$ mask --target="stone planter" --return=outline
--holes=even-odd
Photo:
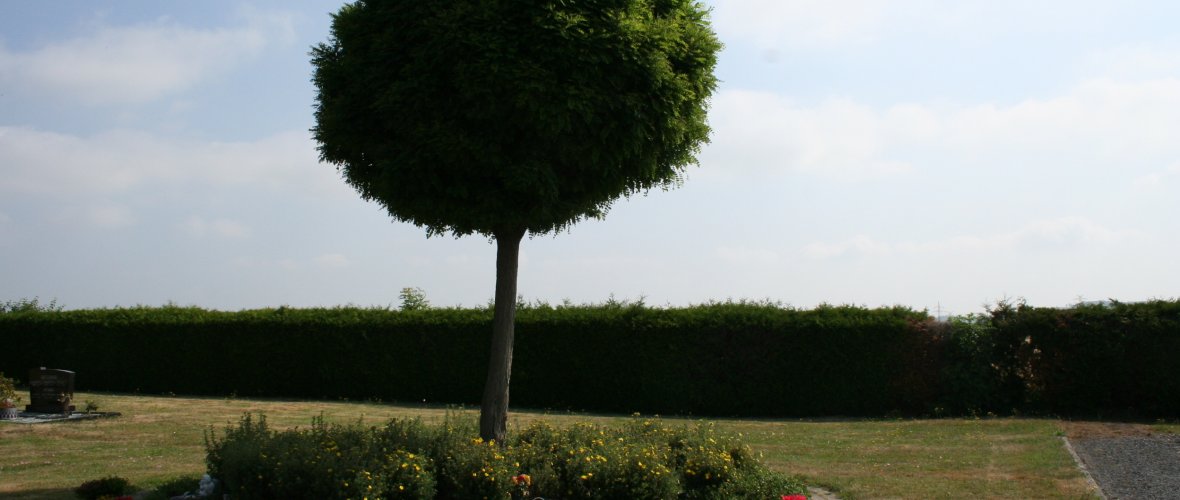
[[[19,412],[16,407],[5,407],[0,409],[0,420],[8,420],[18,418]]]

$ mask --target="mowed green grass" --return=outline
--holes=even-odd
[[[1180,434],[1180,421],[1176,421],[1172,422],[1163,421],[1159,422],[1152,426],[1153,430],[1158,432],[1176,434]]]
[[[742,435],[772,468],[804,477],[808,483],[835,491],[844,498],[1095,498],[1059,438],[1062,429],[1057,421],[1036,419],[830,421],[741,420],[712,419],[718,429]],[[364,422],[377,425],[391,418],[420,418],[427,422],[441,422],[449,412],[475,415],[475,409],[430,408],[370,403],[281,401],[145,396],[77,393],[75,402],[95,401],[102,411],[120,411],[122,417],[85,421],[35,425],[0,423],[0,498],[73,498],[71,489],[85,481],[111,475],[126,477],[136,486],[148,488],[179,476],[199,476],[204,471],[204,434],[211,427],[220,432],[247,412],[264,413],[274,428],[308,426],[312,417],[322,414],[326,421],[342,423]],[[510,430],[542,418],[558,425],[588,420],[610,425],[631,417],[513,412],[510,418]],[[665,418],[665,422],[675,426],[679,419]]]

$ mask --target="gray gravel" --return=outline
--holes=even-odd
[[[1072,446],[1083,463],[1108,499],[1127,499],[1144,500],[1165,499],[1170,500],[1180,498],[1180,435],[1158,435],[1152,436],[1104,437],[1070,439]]]

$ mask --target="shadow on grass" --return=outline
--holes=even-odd
[[[64,500],[77,498],[72,489],[61,488],[59,489],[39,489],[10,492],[0,492],[0,499],[9,500]]]

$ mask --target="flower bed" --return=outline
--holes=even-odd
[[[449,418],[440,426],[427,426],[416,420],[394,420],[381,427],[327,425],[317,418],[309,429],[276,432],[269,429],[264,416],[245,415],[237,426],[227,428],[221,438],[211,433],[207,439],[209,473],[221,481],[225,491],[237,498],[507,498],[520,499],[537,497],[575,499],[606,498],[659,499],[755,498],[778,499],[804,494],[805,488],[800,482],[765,468],[753,453],[735,437],[716,432],[710,425],[670,427],[658,420],[636,418],[618,428],[587,424],[558,428],[541,421],[511,435],[506,444],[479,440],[473,420]]]

